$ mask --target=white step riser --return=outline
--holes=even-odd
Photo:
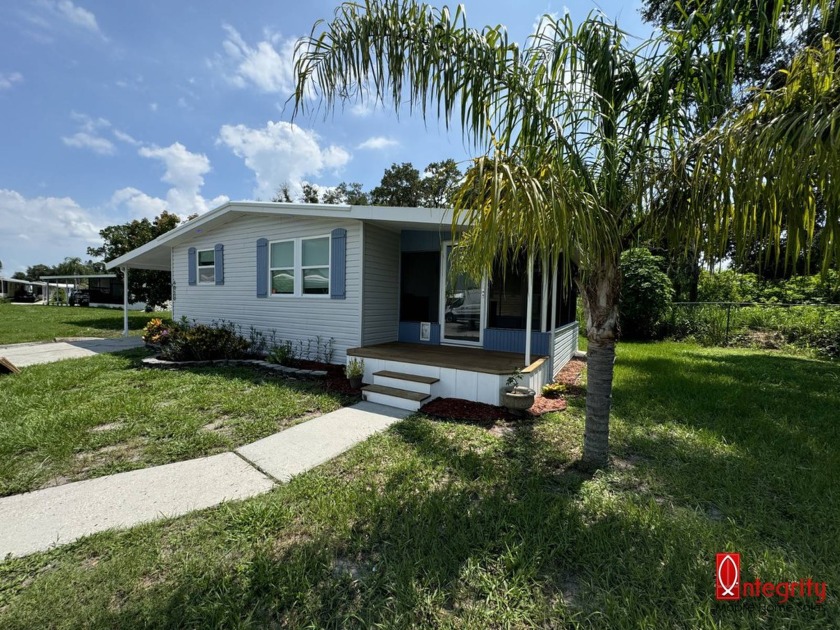
[[[412,411],[418,410],[423,405],[419,402],[379,393],[369,392],[365,392],[364,397],[367,401],[384,405]]]
[[[422,393],[431,395],[432,384],[406,380],[396,378],[374,375],[372,384],[385,386],[409,391]]]

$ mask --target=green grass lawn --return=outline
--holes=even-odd
[[[0,301],[0,345],[25,342],[51,341],[56,337],[87,336],[96,337],[116,337],[122,335],[123,325],[123,312],[119,309],[32,305],[17,305]],[[148,320],[154,317],[169,318],[169,312],[147,313],[140,311],[129,311],[129,334],[139,335]]]
[[[139,367],[139,359],[148,354],[144,349],[115,355],[106,355],[28,367],[17,375],[0,377],[0,496],[97,476],[223,452],[282,430],[315,413],[334,410],[342,404],[340,397],[324,392],[320,382],[296,381],[254,371],[250,368],[219,367],[172,371],[151,370]]]
[[[568,410],[515,428],[488,428],[414,416],[337,459],[261,497],[126,531],[96,535],[67,547],[0,564],[0,626],[10,628],[263,627],[425,627],[744,628],[835,627],[840,614],[840,496],[836,482],[840,474],[840,365],[763,351],[711,349],[676,343],[625,344],[618,349],[612,438],[614,466],[587,478],[568,466],[579,454],[583,425],[583,400],[572,399]],[[744,580],[792,581],[808,577],[828,583],[828,600],[822,605],[794,599],[783,605],[770,600],[715,602],[713,593],[714,553],[725,550],[741,552]]]

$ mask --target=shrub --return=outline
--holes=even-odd
[[[548,383],[542,387],[542,395],[547,398],[553,398],[551,399],[559,398],[566,390],[566,386],[561,383]]]
[[[160,318],[154,318],[149,320],[143,330],[142,337],[143,341],[148,344],[164,345],[169,342],[173,324],[167,323]]]
[[[178,325],[170,328],[167,343],[162,347],[161,355],[164,359],[174,361],[189,361],[222,360],[241,358],[248,354],[249,342],[237,333],[235,327],[232,323],[214,322],[210,325],[196,324],[190,326]]]
[[[286,341],[278,345],[274,346],[269,353],[267,358],[268,362],[286,366],[290,366],[295,361],[296,357],[291,341]]]
[[[637,248],[623,252],[621,258],[622,285],[619,305],[621,333],[623,337],[639,339],[650,339],[659,336],[661,325],[665,320],[673,295],[672,283],[663,269],[664,258],[653,255],[645,248]]]
[[[359,359],[353,358],[349,362],[345,368],[345,375],[349,378],[358,378],[364,376],[365,367],[365,363],[363,359]]]

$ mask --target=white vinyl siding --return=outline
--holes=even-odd
[[[579,326],[578,322],[573,322],[555,329],[554,334],[554,346],[552,349],[552,371],[555,376],[560,370],[572,357],[578,348],[578,344]]]
[[[398,340],[399,316],[400,239],[400,234],[369,223],[364,225],[364,299],[362,311],[362,345],[370,345]]]
[[[275,330],[277,340],[305,341],[320,336],[325,339],[334,338],[333,363],[344,363],[347,348],[360,346],[359,317],[361,285],[361,223],[357,220],[280,216],[238,215],[236,219],[196,237],[173,249],[173,279],[177,287],[177,314],[204,323],[221,320],[231,321],[242,327],[243,334],[247,336],[252,325],[268,336]],[[287,296],[282,299],[257,298],[256,243],[262,237],[272,242],[324,236],[336,228],[347,229],[346,266],[346,299],[336,301],[324,295],[314,299],[309,296]],[[188,249],[194,246],[197,250],[208,249],[223,241],[225,248],[225,283],[212,292],[188,285],[187,264]]]

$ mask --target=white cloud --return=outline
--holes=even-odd
[[[93,12],[76,5],[70,0],[38,0],[37,5],[54,20],[95,34],[106,39],[100,28],[96,17]],[[42,28],[51,29],[50,21],[39,16],[29,16],[30,22]]]
[[[382,136],[374,136],[357,145],[357,149],[368,150],[380,150],[398,146],[399,142],[395,139]]]
[[[141,147],[138,152],[140,156],[161,161],[167,167],[161,180],[173,186],[167,191],[165,206],[171,211],[184,216],[194,213],[202,213],[228,200],[227,196],[220,196],[208,201],[199,193],[204,184],[204,176],[212,169],[207,155],[189,152],[182,144],[176,142],[168,147],[146,146]],[[151,207],[146,200],[146,207]]]
[[[112,142],[104,137],[100,137],[84,132],[79,132],[70,136],[62,137],[63,142],[68,146],[79,148],[84,148],[89,149],[101,155],[113,155],[115,152],[115,148]]]
[[[236,87],[243,88],[252,85],[267,93],[281,93],[289,96],[294,90],[294,55],[295,39],[282,39],[280,34],[265,32],[266,39],[252,46],[245,41],[237,30],[228,24],[222,25],[227,35],[222,44],[225,54],[216,56],[215,61],[210,65],[221,69],[228,81]]]
[[[319,175],[324,169],[336,171],[349,162],[351,156],[345,149],[337,145],[321,146],[318,135],[291,123],[269,121],[264,128],[255,129],[242,125],[225,125],[220,129],[219,142],[230,148],[254,172],[257,184],[254,195],[266,199],[271,198],[280,184],[287,182],[297,193],[305,177]]]
[[[157,112],[159,107],[157,102],[153,102],[149,104],[150,111],[155,112]]]
[[[376,103],[370,99],[363,102],[357,102],[352,105],[349,110],[351,114],[357,117],[364,118],[368,117],[374,113],[376,109]]]
[[[23,81],[23,75],[18,72],[13,72],[9,74],[0,73],[0,90],[11,89],[15,84]]]
[[[138,146],[142,144],[142,143],[134,138],[130,134],[114,128],[113,133],[116,138],[121,141],[131,145]]]
[[[147,218],[152,219],[160,214],[167,209],[167,204],[164,200],[154,197],[152,197],[133,187],[126,187],[115,192],[112,196],[110,202],[113,207],[118,207],[127,210],[129,215],[134,218]]]
[[[70,116],[79,123],[80,128],[78,132],[70,136],[66,136],[62,137],[63,142],[68,146],[78,148],[89,149],[101,155],[113,155],[116,151],[115,145],[100,132],[111,127],[111,123],[107,120],[103,118],[92,118],[86,115],[73,112]]]
[[[65,18],[68,22],[95,33],[100,33],[100,31],[95,15],[91,12],[81,7],[76,6],[69,0],[58,0],[60,1],[51,3],[55,8],[58,14]]]
[[[46,197],[27,198],[16,191],[8,189],[0,189],[0,223],[8,237],[4,241],[3,253],[4,273],[11,273],[35,262],[51,264],[59,262],[66,256],[84,256],[87,247],[99,243],[98,231],[104,224],[101,217],[81,207],[72,198]],[[37,254],[38,260],[33,260],[33,254]],[[33,248],[33,240],[38,244]]]

